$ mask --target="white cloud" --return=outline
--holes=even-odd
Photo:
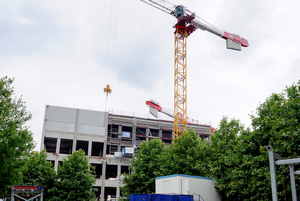
[[[122,110],[137,114],[149,111],[144,102],[149,98],[155,99],[167,108],[173,109],[173,79],[174,31],[172,27],[176,20],[164,13],[138,0],[123,0],[79,1],[75,0],[55,1],[44,0],[40,1],[29,0],[29,1],[0,2],[0,26],[2,31],[0,35],[0,68],[1,76],[15,77],[15,88],[17,97],[23,94],[29,111],[34,115],[29,124],[35,135],[35,139],[39,144],[42,131],[44,108],[46,104],[98,110],[104,110],[106,101],[103,89],[107,84],[111,84],[112,92],[107,101],[107,109]],[[249,41],[250,46],[239,53],[226,49],[225,41],[209,33],[198,30],[188,38],[188,116],[206,122],[210,121],[216,128],[223,115],[239,119],[248,126],[250,122],[248,115],[273,92],[279,92],[299,79],[299,47],[296,42],[299,31],[299,2],[294,0],[284,4],[280,1],[265,2],[257,0],[244,2],[213,0],[204,2],[193,0],[184,2],[179,0],[173,0],[174,4],[184,4],[198,15],[212,24],[231,33],[238,34]]]
[[[11,8],[10,5],[1,5],[0,9],[5,12],[4,17],[0,17],[0,29],[2,30],[0,34],[0,58],[5,59],[19,55],[24,56],[43,55],[47,54],[48,55],[54,52],[58,47],[62,48],[71,37],[72,31],[60,21],[54,10],[45,8],[42,4],[35,2],[26,2],[24,3],[20,3],[18,7]]]

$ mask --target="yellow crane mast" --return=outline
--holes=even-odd
[[[175,49],[174,72],[174,138],[178,138],[179,134],[187,132],[187,76],[186,55],[186,51],[187,47],[186,44],[187,34],[187,30],[183,29],[177,29],[175,35]]]

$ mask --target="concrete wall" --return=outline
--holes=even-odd
[[[53,132],[79,134],[89,134],[96,135],[105,136],[106,132],[105,128],[107,123],[107,114],[103,112],[94,111],[60,107],[52,106],[46,106],[45,119],[45,126],[44,124],[45,131]]]
[[[156,178],[156,194],[182,194],[199,195],[206,201],[220,201],[221,199],[220,195],[216,192],[215,187],[214,189],[215,182],[214,180],[210,178],[194,176],[177,174],[178,175],[171,175],[163,177]],[[194,196],[195,199],[197,199],[197,196]]]
[[[97,180],[94,186],[102,192],[97,193],[98,198],[101,193],[101,200],[110,195],[115,195],[118,199],[120,196],[119,188],[122,184],[121,174],[126,171],[123,167],[129,167],[131,162],[131,157],[119,158],[114,156],[116,152],[121,153],[123,147],[127,147],[138,146],[144,140],[148,141],[153,138],[157,138],[163,140],[167,145],[172,142],[173,134],[173,122],[157,119],[149,119],[130,116],[108,114],[104,112],[54,106],[46,106],[45,111],[42,140],[41,141],[41,150],[46,148],[47,152],[47,160],[51,161],[56,171],[63,158],[80,148],[85,151],[90,163],[99,169],[96,173]],[[188,128],[192,128],[198,132],[203,137],[208,137],[210,134],[210,127],[203,125],[189,125]],[[131,138],[122,137],[122,131],[131,132]]]

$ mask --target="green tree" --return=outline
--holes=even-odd
[[[23,102],[21,98],[17,99],[13,97],[14,91],[12,85],[14,80],[7,77],[0,78],[0,158],[0,197],[5,197],[10,193],[9,189],[12,185],[16,184],[20,181],[21,177],[21,168],[23,163],[20,159],[27,154],[32,150],[34,146],[32,133],[28,129],[24,124],[31,119],[31,114],[27,112],[26,107]]]
[[[263,103],[257,108],[256,113],[251,115],[252,121],[253,132],[249,139],[249,140],[253,145],[253,155],[258,155],[259,150],[263,150],[263,146],[272,144],[274,152],[285,158],[294,158],[299,157],[300,147],[299,148],[300,140],[300,81],[297,83],[287,87],[280,93],[274,93]],[[277,175],[277,182],[279,199],[282,200],[291,200],[291,192],[289,171],[287,166],[276,167]],[[266,160],[261,164],[269,167],[267,155]],[[299,189],[299,178],[296,176],[297,182],[296,180],[297,189]],[[299,164],[295,164],[295,169],[300,168]],[[270,178],[267,182],[270,190]],[[269,173],[269,168],[265,170]],[[268,198],[272,198],[270,194]],[[298,199],[300,199],[299,195]]]
[[[254,134],[252,139],[255,139],[256,144],[262,146],[266,145],[271,144],[277,153],[283,157],[295,156],[299,155],[300,148],[298,145],[300,141],[299,135],[300,133],[300,80],[298,84],[294,84],[286,88],[283,92],[278,94],[274,93],[262,104],[258,107],[256,113],[251,116],[252,120],[252,125],[254,130]]]
[[[245,129],[239,120],[234,119],[230,120],[225,116],[221,121],[219,127],[211,137],[211,149],[212,153],[210,160],[211,177],[217,181],[216,188],[217,192],[222,196],[222,200],[226,201],[233,200],[269,200],[270,186],[268,182],[270,173],[265,170],[269,168],[265,164],[267,158],[267,154],[263,147],[258,147],[258,151],[255,150],[256,148],[249,138],[253,133],[248,129]]]
[[[85,155],[84,151],[80,149],[62,160],[62,166],[59,166],[57,174],[57,178],[56,182],[54,186],[49,192],[54,196],[49,200],[54,200],[58,201],[62,200],[69,201],[95,200],[95,195],[96,189],[93,188],[93,185],[96,181],[94,177],[94,171],[90,164],[89,165],[88,159]]]
[[[243,125],[237,120],[233,120],[229,121],[227,117],[224,117],[221,121],[218,129],[216,129],[210,140],[211,142],[211,152],[213,153],[210,158],[210,167],[211,171],[210,173],[212,178],[214,178],[217,182],[216,188],[219,194],[222,196],[223,200],[226,197],[238,196],[238,193],[234,187],[233,182],[234,184],[234,179],[232,178],[233,172],[237,164],[241,161],[239,153],[235,150],[236,145],[239,143],[238,134],[244,130]]]
[[[163,161],[162,162],[162,157],[164,153],[164,148],[165,144],[161,140],[157,139],[153,139],[148,142],[145,141],[140,144],[140,147],[135,156],[132,160],[131,166],[130,168],[131,174],[125,174],[123,182],[124,186],[121,189],[122,195],[125,197],[129,197],[130,194],[135,193],[155,193],[155,178],[163,175],[161,169]]]
[[[21,185],[42,185],[44,188],[44,199],[47,200],[51,197],[51,195],[48,191],[54,187],[54,182],[56,175],[56,173],[52,167],[52,163],[46,160],[47,156],[47,155],[44,149],[42,152],[38,153],[34,152],[28,157],[24,160],[25,164],[24,164],[22,173],[23,175],[22,181]]]
[[[217,182],[216,188],[223,200],[271,200],[271,186],[269,164],[268,154],[264,147],[266,145],[272,145],[275,152],[285,158],[293,158],[299,156],[300,132],[300,82],[288,87],[281,93],[274,93],[263,103],[258,106],[255,114],[251,114],[252,124],[252,131],[244,128],[240,121],[234,120],[229,121],[227,118],[222,119],[219,128],[211,138],[211,149],[213,154],[210,160],[211,175]],[[291,192],[288,166],[276,166],[277,176],[277,184],[279,200],[291,200]],[[299,189],[299,178],[296,179],[297,189]]]
[[[181,174],[200,176],[208,176],[209,169],[208,164],[208,160],[206,160],[209,156],[211,152],[209,150],[209,144],[207,141],[203,141],[198,136],[195,131],[189,130],[188,132],[180,136],[179,138],[175,139],[173,143],[167,147],[165,153],[163,157],[163,168],[162,170],[164,175]]]

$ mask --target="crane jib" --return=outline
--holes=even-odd
[[[242,43],[240,44],[244,47],[248,47],[249,45],[248,41],[246,39],[242,38],[239,37],[233,34],[227,33],[229,32],[224,32],[224,34],[223,38],[226,39],[230,39],[235,42],[238,43]]]

